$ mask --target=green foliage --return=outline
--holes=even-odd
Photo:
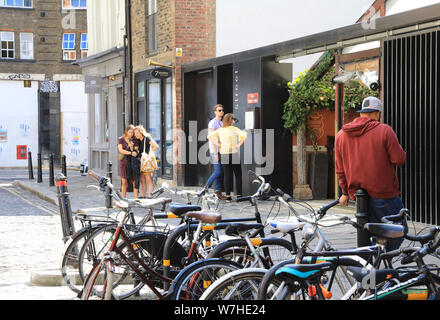
[[[362,102],[365,97],[372,96],[379,98],[379,91],[374,91],[364,85],[361,85],[358,80],[353,80],[344,84],[344,113],[347,113],[351,109],[356,110],[360,110],[362,106]]]
[[[320,59],[317,65],[314,69],[305,71],[299,74],[295,81],[288,83],[289,97],[284,106],[284,112],[282,118],[284,121],[284,127],[288,129],[296,135],[298,130],[301,126],[307,127],[307,123],[309,116],[313,114],[316,110],[328,108],[334,106],[334,95],[335,97],[334,87],[331,78],[334,72],[332,66],[334,62],[334,51],[327,51]]]
[[[283,113],[284,127],[288,129],[296,135],[298,129],[302,126],[306,126],[306,131],[312,141],[316,142],[316,136],[314,132],[307,127],[308,118],[319,109],[334,109],[335,100],[335,91],[332,79],[335,73],[334,62],[334,51],[330,50],[323,54],[314,69],[303,71],[294,81],[287,84],[289,92],[289,99],[285,102]],[[374,91],[355,80],[344,83],[344,110],[346,114],[351,109],[360,110],[363,99],[368,96],[374,96],[378,97],[379,91]]]

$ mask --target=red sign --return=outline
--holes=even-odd
[[[247,98],[247,103],[250,104],[258,103],[259,101],[259,94],[257,93],[248,93]]]
[[[17,145],[17,159],[27,159],[27,146],[25,145]]]

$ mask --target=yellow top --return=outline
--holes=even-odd
[[[234,126],[230,126],[225,128],[223,127],[209,134],[208,138],[214,141],[220,141],[220,154],[229,154],[238,152],[240,142],[244,141],[247,137],[247,133]]]

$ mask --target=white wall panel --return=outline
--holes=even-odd
[[[0,167],[25,167],[29,164],[27,160],[17,160],[17,145],[27,145],[28,151],[32,151],[33,163],[36,166],[38,149],[38,81],[31,81],[31,88],[25,88],[23,81],[16,81],[0,80]]]

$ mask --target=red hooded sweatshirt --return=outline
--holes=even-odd
[[[398,179],[394,167],[404,165],[406,158],[406,154],[400,145],[396,135],[392,128],[388,125],[366,117],[360,117],[343,126],[338,133],[335,140],[335,167],[341,189],[343,194],[348,194],[351,199],[354,199],[354,194],[358,188],[362,188],[366,190],[371,197],[385,199],[394,197],[400,195]]]

